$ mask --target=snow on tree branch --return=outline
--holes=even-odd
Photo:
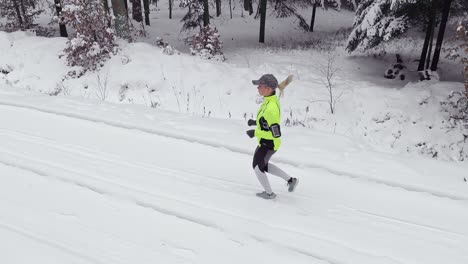
[[[409,20],[407,16],[396,12],[403,3],[409,3],[414,0],[364,0],[359,4],[353,25],[353,29],[348,39],[346,49],[350,52],[354,51],[357,49],[364,50],[372,48],[378,45],[383,41],[388,41],[398,36],[406,31],[409,25]]]
[[[70,66],[83,66],[83,73],[89,70],[94,70],[100,67],[104,61],[110,57],[111,53],[115,52],[117,44],[114,30],[110,27],[112,18],[105,10],[101,0],[64,0],[61,21],[74,28],[77,31],[71,36],[67,42],[67,46],[64,51],[67,55],[67,61]]]

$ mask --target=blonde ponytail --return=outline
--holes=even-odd
[[[279,94],[280,98],[283,94],[283,91],[285,87],[291,83],[293,79],[293,75],[289,75],[288,77],[279,84],[278,83],[278,88],[280,91],[280,96]]]

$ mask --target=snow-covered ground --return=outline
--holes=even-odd
[[[468,264],[468,163],[458,161],[466,158],[468,146],[463,136],[467,129],[450,123],[442,105],[450,92],[463,90],[455,63],[442,59],[441,81],[418,83],[409,62],[406,81],[387,80],[380,77],[398,50],[408,62],[417,56],[417,37],[387,45],[388,55],[347,54],[342,46],[353,18],[351,13],[319,10],[315,33],[303,33],[287,20],[267,19],[266,44],[258,44],[258,23],[236,7],[232,21],[224,8],[222,17],[213,19],[223,39],[226,62],[207,61],[187,55],[179,20],[184,12],[176,7],[173,20],[168,20],[165,6],[152,13],[149,37],[137,43],[120,43],[121,50],[97,72],[90,72],[78,79],[66,78],[68,71],[63,53],[66,39],[35,37],[28,33],[0,33],[0,207],[0,263],[26,264],[33,263],[259,263],[410,264]],[[292,74],[294,79],[281,98],[283,121],[283,145],[272,161],[301,181],[295,193],[288,193],[284,182],[278,178],[269,178],[278,197],[273,201],[258,199],[254,194],[261,188],[250,166],[256,142],[245,135],[246,121],[254,115],[261,101],[251,81],[266,73],[273,73],[281,80]],[[323,70],[330,57],[335,60],[334,94],[340,96],[333,115],[330,111]],[[156,36],[160,36],[181,52],[170,56],[154,45]],[[45,25],[51,17],[43,16],[41,24]]]
[[[242,135],[247,126],[241,121],[211,118],[201,118],[134,105],[118,105],[87,100],[34,95],[13,90],[2,90],[0,96],[0,176],[5,184],[1,184],[0,245],[4,250],[0,258],[2,263],[161,263],[439,263],[466,263],[468,259],[468,185],[463,180],[466,174],[466,166],[414,157],[392,155],[367,151],[346,137],[299,128],[285,128],[284,148],[274,158],[274,162],[301,180],[295,193],[288,193],[284,182],[274,178],[270,180],[279,197],[274,201],[265,201],[253,195],[260,187],[251,169],[251,158],[255,142]]]

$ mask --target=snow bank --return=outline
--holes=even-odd
[[[417,153],[430,157],[446,160],[466,160],[468,145],[464,140],[465,128],[458,126],[454,127],[448,123],[448,115],[440,105],[451,91],[462,91],[463,83],[441,82],[409,83],[403,87],[401,83],[382,79],[384,66],[377,60],[351,57],[339,49],[332,54],[337,72],[333,80],[333,91],[336,101],[335,114],[330,114],[329,93],[323,83],[325,79],[324,65],[328,63],[329,55],[324,53],[305,51],[279,52],[244,49],[246,59],[252,62],[245,65],[208,61],[177,52],[173,55],[166,55],[161,48],[145,43],[120,43],[121,51],[110,59],[99,72],[91,72],[78,79],[68,78],[67,73],[71,70],[60,57],[66,41],[61,38],[41,38],[18,33],[8,34],[0,31],[0,68],[7,69],[8,74],[0,74],[0,85],[37,91],[53,95],[77,96],[115,102],[142,104],[155,108],[207,117],[246,119],[253,117],[261,101],[251,81],[268,72],[276,75],[280,81],[288,75],[293,74],[295,79],[281,99],[284,125],[308,127],[325,132],[341,134],[367,147],[381,151]]]

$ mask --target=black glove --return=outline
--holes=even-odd
[[[247,133],[246,134],[251,138],[253,138],[255,135],[255,130],[249,130],[245,132]]]
[[[256,126],[256,120],[250,119],[248,121],[248,126]]]

